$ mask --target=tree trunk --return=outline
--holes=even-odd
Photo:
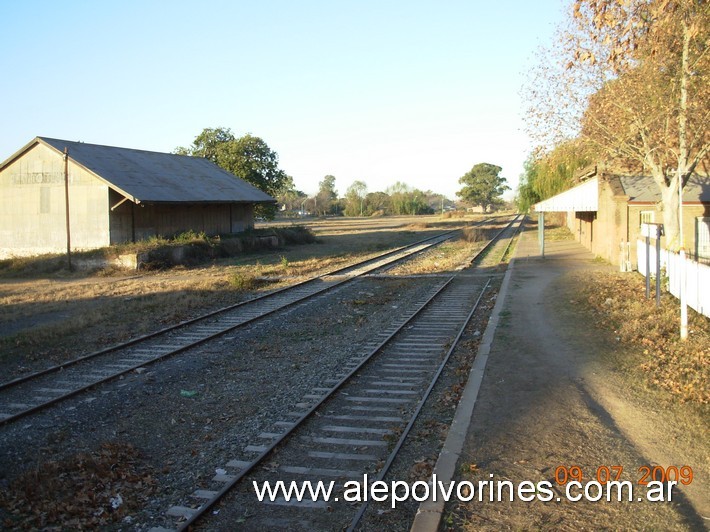
[[[689,22],[686,17],[683,17],[683,42],[681,62],[680,91],[680,97],[678,119],[678,145],[679,149],[678,154],[678,165],[677,170],[679,174],[686,175],[686,181],[690,174],[687,170],[689,166],[688,133],[688,84],[690,75],[689,62],[690,33]]]
[[[671,179],[670,185],[661,187],[663,218],[666,249],[677,252],[680,248],[679,221],[679,203],[678,192],[679,178],[677,174]]]

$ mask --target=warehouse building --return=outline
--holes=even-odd
[[[237,233],[254,226],[254,205],[276,202],[273,198],[259,189],[202,158],[37,137],[0,165],[0,258],[62,252],[66,251],[68,237],[73,250],[84,250],[140,240],[159,235],[167,237],[190,230],[211,235]]]

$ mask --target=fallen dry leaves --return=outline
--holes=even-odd
[[[646,299],[643,277],[599,272],[580,281],[582,294],[591,306],[598,326],[611,330],[619,343],[637,348],[638,356],[627,361],[641,372],[647,383],[666,390],[682,401],[702,405],[710,404],[710,320],[689,309],[689,339],[682,342],[679,337],[679,301],[670,294],[663,293],[660,308],[656,308],[655,301]]]
[[[130,513],[142,507],[155,490],[156,482],[150,469],[144,465],[137,450],[130,445],[121,443],[105,443],[98,450],[91,453],[80,453],[60,461],[46,461],[12,481],[6,491],[0,493],[0,506],[10,515],[2,524],[8,529],[95,529],[119,522],[130,522]]]

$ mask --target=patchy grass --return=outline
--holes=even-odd
[[[689,339],[682,342],[679,337],[679,301],[666,292],[661,299],[661,308],[656,308],[654,300],[646,300],[643,277],[609,273],[596,273],[585,278],[580,284],[580,297],[589,303],[598,326],[613,331],[618,342],[632,349],[618,362],[625,371],[637,376],[645,385],[665,391],[678,400],[696,405],[710,405],[710,320],[689,309]]]
[[[423,253],[407,263],[394,268],[389,272],[395,275],[412,275],[445,272],[450,272],[465,264],[469,263],[474,254],[478,252],[489,239],[493,238],[500,229],[493,221],[494,226],[467,226],[462,228],[462,233],[459,238],[449,241]],[[482,260],[490,251],[490,249],[476,260]]]
[[[63,361],[87,351],[98,349],[194,316],[208,310],[236,303],[254,292],[277,288],[350,263],[359,258],[359,254],[345,254],[335,257],[288,259],[286,255],[271,254],[240,257],[242,264],[190,269],[180,268],[128,277],[46,280],[22,283],[0,284],[0,363],[10,363],[13,367],[7,373],[22,372],[29,368]]]
[[[232,288],[238,291],[243,292],[253,291],[279,281],[273,281],[261,276],[253,275],[255,274],[236,271],[229,279],[229,283]]]
[[[546,225],[545,232],[545,240],[550,242],[559,241],[564,241],[573,239],[575,237],[572,233],[565,225],[559,226],[547,227]]]
[[[298,225],[294,225],[294,226],[280,227],[273,228],[273,230],[283,245],[294,245],[309,244],[317,242],[317,239],[314,232],[306,226]]]
[[[316,234],[306,226],[293,225],[250,230],[238,235],[230,235],[209,237],[203,232],[188,231],[166,238],[159,236],[133,243],[127,243],[89,251],[73,251],[72,256],[75,265],[95,260],[98,266],[80,267],[80,269],[97,271],[97,275],[111,275],[120,270],[115,267],[101,268],[98,264],[101,259],[108,260],[114,259],[122,255],[137,254],[146,257],[143,269],[164,269],[184,265],[194,265],[253,252],[276,243],[278,247],[317,243]],[[73,276],[85,276],[87,271],[70,273],[66,254],[48,254],[37,256],[0,260],[0,278],[16,279],[50,275]],[[178,258],[172,257],[177,248],[183,248]]]
[[[464,238],[460,238],[437,246],[430,250],[423,253],[414,259],[408,262],[391,269],[388,273],[395,275],[412,275],[453,271],[473,255],[475,247]]]
[[[430,225],[426,223],[414,223],[416,224],[411,224],[405,229],[414,231],[427,229],[431,226]]]
[[[31,272],[18,275],[0,275],[0,369],[8,379],[33,369],[37,369],[75,357],[226,305],[232,304],[251,296],[248,292],[270,290],[371,257],[377,252],[406,244],[459,224],[439,224],[429,216],[426,230],[418,231],[404,230],[417,220],[410,218],[396,218],[318,221],[317,226],[304,229],[292,225],[259,229],[260,234],[277,231],[286,242],[299,243],[275,250],[244,251],[234,256],[216,259],[209,265],[140,272],[106,271],[93,273],[60,271],[50,274]],[[20,269],[25,268],[25,259],[17,259]]]
[[[441,219],[448,219],[457,218],[461,219],[462,218],[466,218],[467,214],[465,210],[458,210],[454,211],[447,211],[443,213],[440,215]]]
[[[477,227],[466,227],[462,229],[463,239],[467,242],[478,242],[483,241],[487,239],[487,233],[484,229]]]

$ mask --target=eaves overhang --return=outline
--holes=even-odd
[[[598,209],[598,177],[594,177],[568,190],[533,205],[533,209],[537,212],[596,212]]]

